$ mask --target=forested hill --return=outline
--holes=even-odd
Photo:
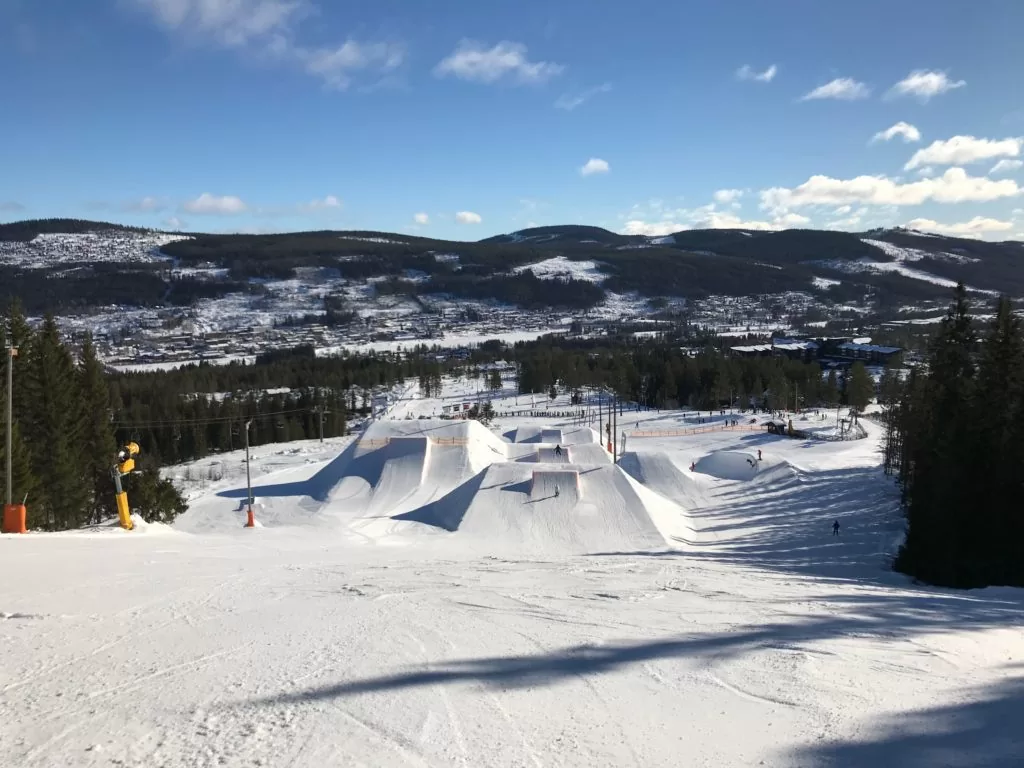
[[[533,228],[474,242],[446,241],[405,234],[364,231],[324,231],[255,235],[231,234],[166,235],[114,224],[51,218],[0,225],[0,302],[18,295],[30,311],[75,309],[94,304],[179,305],[239,292],[259,291],[269,281],[332,275],[345,281],[371,282],[376,294],[421,297],[440,294],[467,299],[491,299],[528,308],[588,309],[614,293],[655,298],[764,295],[803,290],[833,303],[868,302],[891,307],[942,297],[952,282],[963,281],[969,288],[1024,297],[1024,242],[995,243],[935,236],[899,228],[858,233],[808,230],[769,232],[745,230],[691,230],[660,237],[617,234],[600,228],[574,225]]]

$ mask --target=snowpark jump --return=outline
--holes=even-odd
[[[813,442],[744,429],[635,440],[616,465],[590,427],[527,420],[496,433],[477,423],[420,419],[414,404],[352,438],[257,447],[250,463],[260,529],[245,531],[246,468],[235,454],[216,458],[227,474],[190,494],[190,509],[172,525],[0,538],[4,563],[19,580],[0,606],[0,632],[11,663],[0,669],[0,740],[11,765],[297,766],[370,765],[756,765],[795,766],[887,764],[925,768],[936,753],[922,746],[940,730],[945,763],[959,765],[1012,765],[1024,744],[997,725],[1018,720],[1020,695],[1007,682],[1008,668],[1021,660],[1018,631],[1024,600],[1014,590],[986,590],[970,596],[917,587],[885,567],[901,533],[897,494],[879,471],[877,427],[862,442]],[[683,431],[686,415],[651,413],[644,432]],[[112,571],[130,576],[128,589],[110,589]]]

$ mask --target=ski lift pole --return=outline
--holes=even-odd
[[[255,523],[253,505],[253,499],[251,481],[249,444],[249,429],[252,423],[252,419],[245,423],[245,428],[244,432],[245,440],[246,469],[247,489],[247,521],[245,525],[246,528],[255,528]]]

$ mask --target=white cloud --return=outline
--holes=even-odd
[[[622,234],[631,235],[641,235],[662,237],[690,228],[675,221],[653,222],[649,222],[642,220],[627,220],[621,231]]]
[[[889,128],[874,135],[871,141],[873,143],[880,141],[888,141],[900,135],[905,143],[920,141],[921,137],[920,131],[914,126],[905,122],[900,121]]]
[[[291,44],[279,38],[272,49],[280,55],[297,60],[309,74],[321,77],[329,87],[341,90],[348,88],[352,81],[352,73],[357,70],[371,70],[378,73],[391,72],[403,62],[405,53],[404,46],[396,43],[379,42],[373,43],[361,43],[351,39],[339,46],[332,48],[308,48]]]
[[[745,65],[739,68],[736,72],[737,79],[746,81],[771,82],[777,74],[778,70],[777,65],[773,64],[766,69],[760,72],[753,70],[749,65]]]
[[[907,227],[917,230],[943,234],[970,237],[981,237],[984,233],[1010,230],[1014,225],[1010,222],[980,216],[976,216],[969,221],[950,224],[941,223],[931,219],[921,218],[913,219],[907,223]]]
[[[743,196],[744,192],[740,189],[720,189],[715,192],[713,196],[716,202],[723,204],[733,203]]]
[[[817,174],[795,188],[769,188],[760,192],[762,208],[782,214],[793,208],[814,205],[866,204],[873,205],[917,205],[930,200],[941,203],[984,202],[1020,194],[1022,189],[1012,180],[994,180],[983,177],[970,177],[963,168],[949,168],[942,176],[905,183],[883,176],[859,176],[852,179],[836,179]]]
[[[606,83],[576,94],[564,94],[555,102],[554,107],[567,111],[572,111],[597,95],[611,91],[612,87],[611,83]]]
[[[166,219],[165,219],[163,223],[166,228],[170,230],[182,230],[186,228],[185,222],[176,216],[172,216]]]
[[[989,173],[993,175],[1004,173],[1012,173],[1024,167],[1024,161],[1004,158],[998,161],[991,169]]]
[[[471,40],[462,40],[453,52],[435,67],[434,74],[439,77],[451,75],[464,80],[488,84],[496,82],[509,74],[522,83],[533,83],[542,82],[561,73],[565,67],[549,62],[533,62],[528,59],[526,46],[519,43],[503,41],[488,49],[478,42]]]
[[[122,208],[127,211],[146,212],[152,212],[161,210],[166,207],[168,203],[166,199],[150,196],[146,196],[140,199],[127,202],[123,204]]]
[[[916,170],[917,176],[924,178],[930,178],[935,176],[936,172],[935,168],[931,166],[924,166]]]
[[[353,72],[359,70],[388,72],[400,65],[404,57],[404,48],[397,43],[348,41],[334,46],[312,47],[303,44],[296,34],[301,20],[317,14],[317,8],[311,0],[134,0],[135,4],[150,13],[160,25],[191,43],[197,40],[244,52],[251,56],[284,62],[321,79],[330,87],[341,89],[348,87]]]
[[[925,103],[932,97],[966,85],[965,80],[951,81],[945,73],[940,71],[914,70],[907,77],[894,85],[886,94],[886,98],[890,99],[905,96],[912,96]]]
[[[611,170],[608,162],[599,158],[591,158],[579,169],[580,175],[585,176],[607,173]]]
[[[7,201],[0,201],[0,212],[20,212],[26,209],[24,205],[16,201],[9,200]]]
[[[744,220],[732,213],[716,210],[716,204],[712,203],[692,209],[683,209],[672,211],[662,211],[661,219],[651,220],[639,217],[643,215],[643,206],[635,206],[633,211],[638,217],[627,220],[621,230],[623,234],[657,236],[663,236],[681,231],[695,229],[737,229],[767,231],[773,231],[804,226],[811,222],[808,217],[795,213],[786,213],[769,220]]]
[[[482,222],[482,217],[477,213],[469,211],[461,211],[456,213],[455,217],[457,222],[464,224],[478,224]]]
[[[928,147],[918,150],[904,166],[905,171],[926,165],[963,165],[998,157],[1015,157],[1020,154],[1024,140],[1017,138],[1009,138],[1001,140],[980,139],[972,136],[955,136],[947,140],[937,140]]]
[[[414,214],[414,220],[417,224],[421,225],[425,225],[429,224],[429,215],[423,212],[419,212]]]
[[[298,204],[297,208],[300,212],[307,213],[319,213],[340,210],[343,206],[342,201],[334,195],[328,195],[323,198],[310,201]],[[274,213],[272,210],[267,212]]]
[[[851,78],[837,78],[809,92],[800,99],[802,101],[822,99],[855,100],[867,98],[871,92],[867,85]]]
[[[181,207],[184,211],[194,214],[229,215],[241,213],[247,211],[247,205],[237,196],[215,196],[208,193],[203,193],[198,198],[183,203]]]
[[[135,0],[136,4],[150,11],[163,26],[192,35],[199,35],[212,38],[228,47],[240,47],[271,34],[286,32],[293,23],[312,9],[305,0]]]
[[[845,215],[850,213],[853,208],[849,205],[845,205],[837,208],[833,211],[833,214],[839,216]]]

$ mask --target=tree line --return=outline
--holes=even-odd
[[[90,337],[86,336],[77,355],[63,342],[54,317],[48,314],[38,330],[32,330],[18,306],[14,304],[0,323],[0,346],[5,366],[8,361],[8,347],[18,350],[14,359],[12,395],[14,419],[12,432],[11,473],[13,501],[27,504],[27,523],[32,529],[63,530],[99,522],[117,516],[112,469],[118,447],[112,415],[110,387]],[[149,521],[170,521],[186,507],[172,484],[160,478],[157,463],[143,459],[140,473],[129,475],[124,482],[133,511]],[[0,447],[0,476],[6,489],[6,441]],[[3,377],[4,403],[6,399],[6,370]]]
[[[885,457],[887,470],[898,476],[907,523],[907,536],[895,562],[896,569],[932,584],[963,588],[991,585],[1024,585],[1024,509],[1021,505],[1024,477],[1024,333],[1010,301],[1004,296],[996,302],[994,318],[984,326],[972,314],[965,288],[960,284],[930,347],[926,367],[913,371],[902,393],[889,400]]]

